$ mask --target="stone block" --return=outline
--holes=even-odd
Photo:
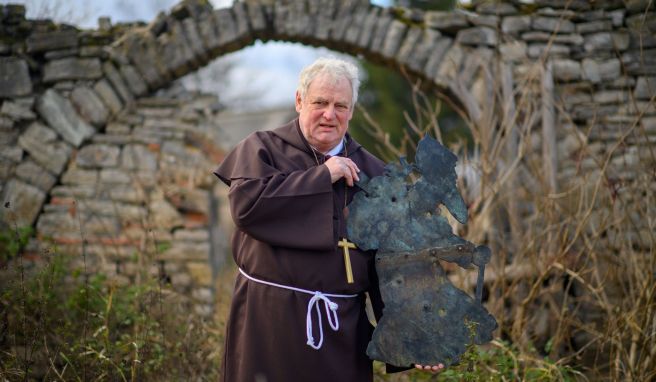
[[[177,20],[169,28],[169,32],[162,34],[157,37],[158,49],[158,54],[167,71],[172,73],[179,78],[191,71],[196,63],[192,52],[188,45]]]
[[[120,185],[112,184],[111,188],[108,191],[108,196],[110,200],[115,201],[129,203],[141,203],[145,201],[145,193],[138,187],[134,187],[130,185]]]
[[[71,91],[70,99],[82,117],[97,127],[103,127],[109,118],[109,111],[96,92],[95,92],[90,88],[84,85],[80,85]]]
[[[583,36],[579,34],[553,34],[545,32],[529,32],[521,34],[521,39],[527,42],[532,42],[536,41],[545,42],[551,42],[559,44],[582,45],[584,42]]]
[[[476,12],[480,14],[487,14],[503,16],[512,15],[518,13],[517,8],[513,5],[508,3],[502,2],[482,2],[476,6]]]
[[[470,25],[465,14],[461,12],[453,11],[426,11],[424,18],[424,22],[427,27],[450,33],[454,33],[461,29],[469,27]]]
[[[420,73],[424,68],[427,61],[431,53],[434,49],[441,35],[438,31],[430,29],[419,29],[421,34],[419,39],[413,44],[411,40],[408,44],[413,46],[411,51],[404,51],[404,47],[402,47],[397,56],[397,60],[405,63],[412,69]],[[410,34],[407,35],[406,40],[407,42],[410,38]]]
[[[379,7],[372,7],[369,11],[363,22],[358,39],[357,45],[363,48],[369,46],[377,24],[378,16],[380,9]]]
[[[351,33],[350,41],[356,42],[357,40],[362,21],[366,19],[369,8],[368,4],[361,6],[355,2],[337,2],[336,13],[331,15],[328,10],[322,12],[316,9],[312,10],[316,13],[325,13],[330,19],[330,34],[331,40],[339,42],[342,41],[347,41],[347,33]]]
[[[568,59],[553,59],[553,73],[554,79],[561,81],[568,81],[577,80],[581,78],[581,64],[577,61],[572,60]]]
[[[638,99],[650,99],[656,95],[656,77],[638,77],[634,91],[634,96]]]
[[[411,59],[413,51],[416,45],[420,42],[423,35],[424,29],[417,27],[412,27],[408,29],[408,30],[402,43],[401,44],[397,54],[396,55],[396,60],[403,63],[407,65],[408,61]]]
[[[2,107],[0,109],[0,115],[10,118],[15,121],[30,121],[36,119],[36,115],[31,109],[20,103],[8,100],[7,100],[2,103]]]
[[[467,19],[472,25],[477,26],[483,26],[495,29],[496,30],[499,24],[499,17],[495,15],[468,14]]]
[[[122,39],[120,45],[116,46],[116,50],[130,59],[133,64],[150,89],[157,89],[170,79],[170,75],[165,65],[161,61],[161,57],[158,52],[158,45],[154,36],[150,33],[142,31],[127,32]]]
[[[144,145],[134,144],[126,145],[123,149],[121,157],[121,166],[127,169],[131,169],[148,170],[153,171],[157,169],[158,155],[150,150]]]
[[[163,229],[170,230],[176,227],[180,227],[184,226],[184,220],[175,207],[165,200],[157,199],[150,202],[149,207],[149,216],[150,216],[154,226]]]
[[[556,9],[568,9],[574,11],[585,11],[590,10],[592,6],[589,0],[535,0],[534,4],[540,8],[548,8],[548,7]]]
[[[656,49],[644,49],[641,51],[627,51],[622,54],[622,63],[624,69],[628,74],[646,76],[656,76]]]
[[[618,50],[622,51],[627,49],[629,44],[629,37],[628,33],[622,32],[600,32],[598,33],[594,33],[584,36],[584,48],[586,52],[602,51],[605,50],[611,51]]]
[[[141,96],[147,93],[148,89],[148,86],[142,77],[137,70],[133,66],[129,65],[121,65],[120,69],[120,73],[132,93],[136,96]]]
[[[103,63],[103,71],[105,75],[106,79],[108,79],[113,88],[120,97],[121,101],[126,104],[132,102],[134,98],[128,87],[119,72],[116,68],[110,61]]]
[[[232,7],[235,17],[238,38],[243,41],[244,40],[253,39],[250,37],[250,33],[249,16],[247,6],[244,2],[235,2]],[[307,16],[307,12],[303,11],[302,14]]]
[[[62,175],[61,182],[65,185],[71,185],[84,184],[93,185],[97,184],[98,180],[98,170],[90,170],[72,167],[68,167],[70,168]]]
[[[214,22],[214,18],[211,13],[204,13],[201,17],[197,22],[198,33],[200,38],[202,39],[203,43],[209,56],[213,56],[218,53],[218,49],[220,45],[218,36]]]
[[[357,45],[358,41],[362,27],[363,26],[369,12],[367,8],[359,8],[357,12],[353,16],[353,22],[346,26],[346,29],[344,37],[344,41],[350,44]]]
[[[568,20],[560,18],[552,17],[545,17],[539,16],[532,19],[532,29],[540,31],[544,31],[549,32],[566,34],[575,32],[575,27],[574,23]]]
[[[254,3],[246,3],[249,18],[249,22],[254,32],[262,32],[266,30],[268,26],[265,14],[265,8],[260,4]]]
[[[396,54],[402,42],[407,28],[405,24],[397,20],[393,20],[390,25],[382,46],[382,55],[388,58],[393,58]]]
[[[212,285],[212,275],[211,268],[209,264],[205,262],[188,262],[187,265],[188,271],[192,278],[192,280],[195,285],[210,286]]]
[[[438,69],[445,58],[446,53],[452,45],[452,39],[445,37],[441,37],[434,45],[434,47],[428,59],[424,68],[424,74],[429,78],[434,78],[437,74]]]
[[[523,60],[527,58],[527,46],[525,42],[517,40],[501,44],[499,48],[501,54],[501,58],[505,61],[517,62]]]
[[[96,186],[90,185],[79,185],[74,187],[68,186],[56,186],[50,191],[51,196],[60,197],[88,198],[95,197],[96,193]]]
[[[133,180],[129,173],[123,170],[110,168],[105,168],[100,170],[100,181],[105,184],[129,184],[133,183]]]
[[[9,146],[11,147],[6,147],[1,150],[3,151],[0,151],[0,158],[3,158],[14,163],[18,163],[22,161],[24,151],[23,150],[23,149],[18,146]]]
[[[627,27],[634,30],[641,31],[649,32],[653,34],[656,33],[656,13],[652,12],[647,12],[633,15],[626,18],[626,23]]]
[[[27,64],[25,60],[19,59],[12,57],[0,57],[0,98],[11,98],[29,95],[32,91],[32,84]]]
[[[173,239],[176,241],[184,241],[203,242],[207,242],[209,239],[209,233],[207,229],[192,229],[194,230],[186,229],[179,229],[174,232]]]
[[[375,28],[372,33],[370,46],[369,47],[371,51],[376,52],[381,52],[389,27],[393,20],[392,16],[387,12],[383,11],[376,21]]]
[[[232,11],[229,9],[219,9],[214,12],[215,25],[217,26],[217,30],[219,39],[219,45],[223,47],[233,42],[237,39],[237,30],[235,21],[233,17]]]
[[[624,9],[618,9],[608,12],[608,14],[614,27],[622,27],[624,24],[624,20],[626,12],[626,10]]]
[[[8,225],[21,227],[30,226],[34,223],[45,200],[46,196],[45,192],[36,187],[16,179],[11,179],[3,188],[2,208],[0,208],[0,219]]]
[[[57,180],[55,177],[42,167],[31,160],[25,160],[16,166],[15,176],[19,179],[36,187],[45,192],[48,192],[55,184]]]
[[[508,34],[516,34],[525,31],[530,30],[531,24],[531,17],[524,15],[522,16],[510,16],[504,17],[502,21],[501,28],[502,32]]]
[[[27,49],[29,53],[33,53],[63,49],[72,48],[77,48],[78,44],[78,32],[75,30],[62,30],[60,31],[34,32],[26,39]]]
[[[203,288],[197,288],[192,291],[192,298],[198,301],[203,303],[210,304],[212,303],[214,298],[214,294],[211,288],[207,287]]]
[[[619,90],[603,90],[605,91],[600,91],[594,94],[593,97],[594,102],[601,104],[623,103],[629,101],[629,93],[625,91]]]
[[[97,134],[92,137],[91,142],[94,143],[102,143],[116,145],[123,145],[133,142],[132,137],[129,135],[107,134]]]
[[[166,198],[177,210],[202,214],[207,214],[209,207],[209,192],[201,189],[194,189],[178,187],[168,187],[165,192]]]
[[[187,273],[176,273],[171,276],[171,283],[173,287],[178,288],[184,288],[188,287],[192,284],[192,280],[191,276]]]
[[[447,84],[457,77],[463,60],[466,56],[464,49],[458,44],[454,43],[447,52],[444,57],[434,78],[435,83],[445,87],[449,85]]]
[[[494,46],[498,43],[498,38],[497,34],[495,30],[487,27],[475,27],[461,30],[457,33],[456,42],[466,45],[479,45]]]
[[[576,28],[577,33],[584,34],[600,32],[606,31],[610,31],[614,28],[611,20],[596,20],[598,21],[593,21],[585,23],[577,23]]]
[[[557,44],[529,44],[527,52],[530,58],[536,58],[541,57],[545,55],[548,57],[564,57],[569,56],[570,52],[570,47],[565,45]]]
[[[656,34],[654,34],[642,31],[629,31],[629,45],[628,49],[633,50],[639,50],[647,48],[656,48]]]
[[[620,76],[621,72],[621,65],[619,59],[616,58],[604,61],[600,61],[586,58],[582,60],[583,75],[583,79],[596,83],[600,83],[602,81],[607,81],[612,80]]]
[[[47,121],[48,125],[60,134],[62,138],[76,147],[78,147],[83,141],[91,136],[95,133],[95,129],[83,120],[79,116],[74,109],[70,101],[59,94],[56,90],[48,89],[37,101],[36,109],[42,118]]]
[[[57,134],[52,130],[34,121],[30,126],[18,139],[19,145],[27,152],[34,161],[55,175],[59,175],[68,161],[72,152],[72,148],[64,142],[57,139]]]
[[[202,38],[201,38],[197,21],[191,18],[187,18],[182,21],[182,28],[185,36],[190,48],[194,55],[196,57],[200,59],[200,61],[204,63],[208,61],[207,49]]]
[[[114,167],[118,166],[118,162],[120,151],[120,147],[102,144],[91,144],[81,148],[77,153],[76,160],[77,165],[83,168],[91,168]]]
[[[106,79],[102,79],[94,85],[93,89],[105,105],[114,115],[119,113],[123,109],[123,104],[115,91]]]
[[[45,53],[44,58],[48,61],[57,60],[62,58],[73,57],[77,57],[81,51],[77,48],[70,48],[72,49],[68,49],[49,51]]]
[[[96,58],[80,58],[68,57],[47,62],[43,69],[43,81],[47,83],[68,80],[90,80],[102,77],[102,70],[100,60]]]

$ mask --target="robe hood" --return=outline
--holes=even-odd
[[[224,183],[229,186],[234,179],[253,179],[254,175],[268,177],[280,172],[270,165],[272,158],[266,157],[271,150],[263,150],[264,147],[271,146],[273,141],[278,139],[314,158],[313,150],[301,132],[298,117],[282,126],[270,131],[260,131],[253,133],[257,138],[248,137],[242,141],[227,155],[223,161],[213,173]],[[361,149],[360,145],[346,132],[346,150],[349,157]],[[260,161],[253,157],[258,155]]]
[[[272,134],[275,135],[284,141],[300,150],[304,151],[311,155],[312,153],[312,149],[302,133],[298,118],[296,118],[288,123],[271,131]],[[361,145],[352,138],[348,132],[345,134],[346,142],[346,149],[349,156],[361,148]]]

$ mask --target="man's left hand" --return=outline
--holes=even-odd
[[[434,373],[438,373],[444,370],[444,366],[441,362],[437,365],[431,366],[427,365],[423,365],[415,364],[416,368],[424,371],[428,371]]]

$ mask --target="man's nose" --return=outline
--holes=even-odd
[[[331,120],[334,118],[335,114],[335,107],[332,105],[328,105],[326,109],[324,111],[323,115],[326,120]]]

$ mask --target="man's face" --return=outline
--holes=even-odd
[[[307,90],[305,99],[301,99],[299,92],[296,93],[296,110],[299,114],[299,123],[304,136],[313,147],[324,153],[336,146],[346,133],[353,111],[351,107],[352,93],[350,81],[342,77],[335,79],[325,74],[319,74],[310,84]]]

